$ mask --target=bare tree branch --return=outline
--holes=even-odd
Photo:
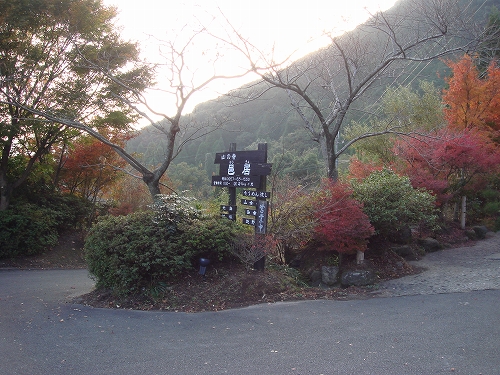
[[[336,140],[345,126],[348,113],[355,110],[354,104],[360,102],[367,103],[371,94],[375,95],[374,102],[381,96],[379,88],[397,83],[406,73],[404,68],[410,64],[429,62],[446,56],[474,50],[484,36],[473,23],[472,11],[457,0],[411,0],[398,3],[388,11],[372,14],[370,19],[353,31],[339,36],[331,35],[331,45],[318,52],[288,65],[286,59],[280,63],[265,64],[269,61],[249,40],[234,30],[237,39],[228,38],[226,42],[230,44],[246,58],[252,71],[259,76],[266,86],[251,85],[246,88],[249,93],[245,96],[239,93],[239,97],[246,97],[245,101],[260,97],[264,92],[274,88],[285,90],[292,106],[297,112],[313,139],[318,142],[327,166],[327,176],[336,180],[337,172],[336,160],[353,143],[362,139],[387,134],[403,134],[395,128],[367,133],[338,148]],[[255,88],[261,91],[254,93]]]

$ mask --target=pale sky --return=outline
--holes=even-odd
[[[326,32],[338,33],[349,30],[366,19],[370,12],[389,9],[397,0],[310,0],[304,1],[260,0],[104,0],[104,5],[115,5],[118,9],[117,26],[121,28],[123,39],[139,41],[144,58],[152,62],[161,62],[158,51],[158,40],[171,40],[190,35],[194,26],[200,22],[205,26],[209,25],[215,27],[222,22],[221,12],[239,32],[262,51],[270,52],[273,48],[277,61],[295,51],[293,57],[296,59],[328,44],[328,38],[321,36]],[[192,98],[186,112],[190,112],[196,104],[216,97],[232,89],[242,85],[244,81],[218,82]],[[202,69],[210,65],[196,49],[205,49],[209,48],[204,42],[192,46],[189,64],[192,71],[196,69],[197,75],[195,79],[202,80]],[[156,93],[149,93],[147,98],[155,108],[172,116],[174,98]],[[217,73],[225,74],[239,66],[243,66],[245,61],[225,53],[220,62]],[[160,74],[158,81],[161,89],[162,83]],[[246,77],[247,82],[256,78]]]

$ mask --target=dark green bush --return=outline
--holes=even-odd
[[[49,195],[32,197],[31,201],[18,199],[13,201],[7,210],[0,212],[0,258],[41,254],[57,244],[59,234],[66,230],[82,226],[90,211],[91,204],[84,199],[69,195],[47,194]]]
[[[85,254],[90,272],[97,282],[98,286],[112,289],[116,294],[126,294],[138,292],[143,288],[149,290],[155,286],[166,282],[170,282],[186,271],[193,271],[199,257],[207,257],[213,261],[222,260],[229,252],[230,242],[237,230],[235,224],[228,220],[217,218],[202,218],[179,223],[175,230],[164,222],[155,220],[155,214],[151,212],[139,212],[127,216],[109,217],[102,219],[92,227],[86,239],[85,248]]]
[[[438,217],[436,213],[435,202],[435,198],[428,192],[422,189],[417,189],[413,188],[408,177],[400,176],[387,169],[374,172],[360,182],[353,183],[354,197],[364,204],[363,210],[367,215],[378,234],[388,237],[402,230],[411,225],[425,225],[433,229],[437,228],[437,223]]]
[[[92,203],[85,199],[72,195],[53,195],[40,202],[40,205],[51,209],[55,218],[58,231],[60,233],[66,230],[84,227],[88,219],[92,213],[93,207]]]
[[[492,230],[497,231],[500,229],[500,191],[491,188],[483,190],[480,194],[482,198],[483,202],[483,206],[482,211],[483,217],[489,218],[493,224]]]
[[[500,198],[500,192],[497,190],[492,188],[488,188],[481,191],[480,190],[480,195],[482,199],[486,202],[497,202]]]
[[[242,229],[229,220],[216,217],[209,217],[195,221],[188,225],[181,226],[181,233],[178,237],[176,244],[181,252],[189,253],[195,250],[196,256],[201,256],[209,258],[213,261],[217,260],[222,261],[231,255],[231,246],[235,238]]]
[[[57,220],[55,212],[50,209],[36,206],[32,204],[20,204],[5,211],[0,211],[0,258],[14,257],[22,255],[34,255],[42,253],[52,246],[56,245],[58,237],[57,226]]]

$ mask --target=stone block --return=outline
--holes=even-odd
[[[323,284],[330,286],[334,285],[337,281],[339,270],[339,268],[335,266],[322,266],[321,273],[322,277],[321,279]]]
[[[311,282],[311,286],[315,287],[320,286],[320,285],[322,281],[322,272],[319,270],[315,270],[311,272],[310,277]]]
[[[374,272],[370,270],[350,270],[348,271],[344,271],[341,276],[341,284],[346,287],[351,286],[365,286],[374,284],[376,281],[376,276]]]
[[[434,252],[439,250],[443,248],[442,247],[440,243],[436,239],[429,237],[428,238],[420,239],[419,238],[418,243],[425,251],[426,252]]]

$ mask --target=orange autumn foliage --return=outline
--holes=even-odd
[[[500,128],[500,69],[495,62],[491,63],[488,69],[485,77],[481,77],[477,68],[473,60],[470,56],[465,56],[457,62],[447,62],[448,66],[452,69],[452,77],[447,80],[449,88],[444,91],[443,99],[447,106],[445,109],[445,116],[450,128],[460,131],[474,129],[480,132],[484,135],[490,138],[497,138]]]
[[[125,162],[108,146],[96,139],[91,137],[82,137],[74,143],[72,148],[67,151],[63,162],[59,178],[59,186],[61,190],[72,194],[76,194],[92,201],[94,201],[102,194],[104,189],[115,181],[118,177],[117,170],[125,165]]]
[[[381,163],[377,163],[373,161],[364,162],[360,160],[356,157],[351,157],[349,165],[349,173],[348,178],[351,179],[361,180],[367,177],[375,171],[380,171],[385,168]]]

